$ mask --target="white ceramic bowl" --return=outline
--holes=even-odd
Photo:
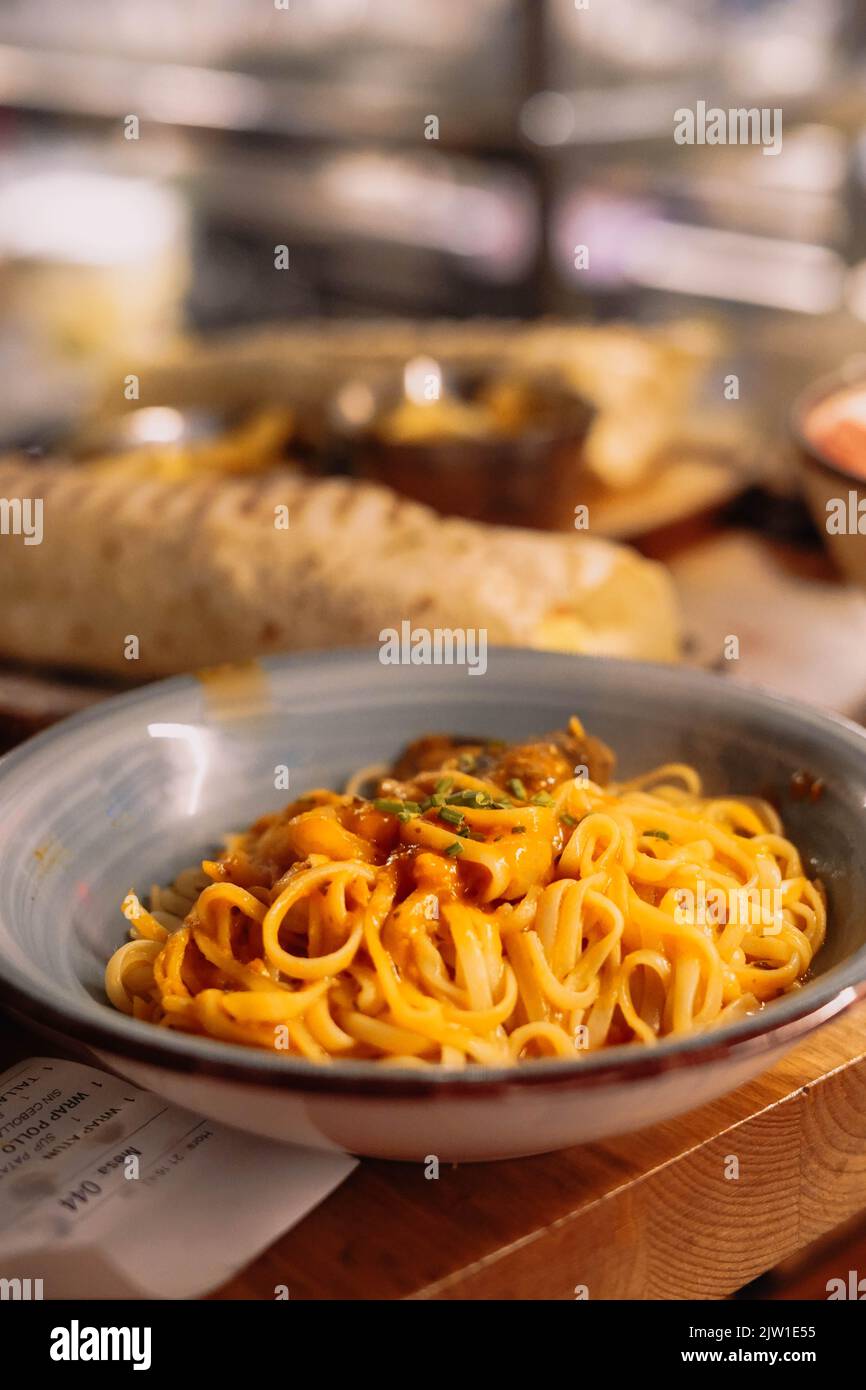
[[[398,1159],[481,1160],[536,1153],[618,1134],[672,1117],[730,1090],[771,1064],[798,1039],[866,992],[866,732],[852,724],[725,679],[676,668],[494,649],[483,677],[457,667],[383,667],[374,652],[345,652],[268,661],[234,683],[181,676],[103,703],[45,732],[0,761],[0,991],[7,1005],[33,1023],[87,1042],[105,1064],[183,1106],[256,1133],[303,1144]],[[390,756],[412,737],[432,729],[521,739],[560,726],[573,711],[615,748],[625,775],[671,759],[691,761],[703,772],[709,791],[773,794],[790,834],[829,889],[829,932],[812,980],[755,1016],[715,1031],[648,1047],[618,1047],[571,1062],[537,1061],[509,1070],[479,1067],[462,1072],[396,1072],[358,1061],[321,1066],[153,1027],[115,1012],[101,988],[105,960],[126,935],[118,904],[130,886],[143,893],[216,847],[222,835],[287,800],[273,785],[276,765],[290,768],[292,794],[314,785],[338,786],[356,766]],[[822,777],[827,787],[819,802],[792,799],[789,779],[800,768]]]

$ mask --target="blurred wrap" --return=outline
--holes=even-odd
[[[10,534],[0,546],[0,655],[8,659],[149,677],[275,652],[378,642],[381,631],[407,620],[416,628],[486,628],[488,642],[667,661],[679,656],[679,614],[672,582],[664,568],[625,547],[592,536],[551,534],[445,518],[376,484],[340,479],[313,480],[283,469],[249,477],[202,477],[173,482],[13,459],[0,462],[0,497],[43,499],[43,540],[37,545]],[[139,660],[124,658],[125,639],[134,634],[139,640]]]

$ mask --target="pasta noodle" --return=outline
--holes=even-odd
[[[148,908],[131,892],[123,903],[132,938],[112,955],[106,970],[106,991],[114,1007],[147,1022],[318,1061],[373,1058],[393,1066],[505,1065],[536,1057],[575,1058],[619,1042],[648,1046],[748,1015],[801,982],[825,937],[826,915],[823,887],[808,877],[772,806],[755,798],[705,797],[697,771],[686,765],[667,765],[633,780],[605,786],[585,773],[561,777],[562,757],[553,744],[531,745],[521,755],[533,778],[509,777],[452,743],[436,767],[417,766],[402,781],[375,768],[357,775],[346,794],[315,790],[230,839],[220,858],[184,872],[170,888],[153,887]],[[377,797],[361,795],[372,777],[379,780]],[[582,737],[580,721],[572,720],[570,738]]]

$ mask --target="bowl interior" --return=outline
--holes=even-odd
[[[223,836],[312,786],[339,787],[358,766],[387,759],[412,737],[431,729],[518,739],[560,727],[572,712],[615,748],[621,774],[631,774],[670,760],[696,764],[709,791],[769,795],[779,804],[788,834],[829,890],[829,935],[807,987],[818,1002],[866,976],[866,853],[862,828],[866,801],[866,733],[844,722],[718,677],[673,668],[493,649],[484,676],[454,667],[382,666],[375,651],[276,659],[237,677],[172,679],[95,707],[41,736],[0,762],[0,977],[29,1000],[33,1015],[58,1009],[70,1027],[107,1026],[117,1042],[157,1031],[114,1012],[104,998],[102,979],[107,956],[127,937],[119,904],[130,887],[143,894],[218,847]],[[219,1057],[238,1048],[159,1031],[161,1047]],[[820,800],[795,799],[790,777],[801,769],[824,780]],[[802,990],[770,1007],[794,1015]],[[261,1056],[264,1066],[287,1061]]]

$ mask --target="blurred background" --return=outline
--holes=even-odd
[[[127,372],[148,372],[152,403],[237,407],[236,394],[288,401],[296,416],[288,457],[378,478],[450,510],[457,504],[429,455],[388,451],[417,441],[417,420],[397,414],[358,466],[343,447],[321,451],[323,428],[358,429],[412,386],[406,365],[430,360],[445,379],[482,360],[509,380],[530,361],[596,410],[584,458],[594,529],[670,564],[686,609],[689,659],[718,665],[722,637],[752,622],[756,587],[785,619],[747,645],[741,672],[857,714],[866,710],[866,661],[851,653],[866,635],[864,596],[838,580],[866,578],[860,535],[836,544],[825,533],[822,486],[805,476],[790,418],[797,393],[824,373],[866,368],[866,186],[866,10],[860,0],[450,0],[422,5],[382,0],[81,0],[3,0],[0,28],[0,447],[68,451],[79,430],[119,408]],[[537,468],[507,506],[480,483],[468,514],[483,520],[570,526],[574,488],[570,474],[557,515],[526,500],[563,494],[561,458],[525,459],[516,447],[492,463],[494,476]],[[674,112],[698,104],[784,111],[782,149],[770,156],[754,145],[675,143]],[[449,438],[481,429],[479,410],[440,421]],[[804,626],[821,635],[810,666],[791,657]],[[152,443],[190,426],[161,416]],[[100,446],[108,452],[125,444],[110,420]],[[521,414],[500,392],[497,423]],[[560,399],[523,404],[548,420]],[[581,433],[573,416],[556,420],[553,434]],[[382,371],[372,394],[365,374],[375,360]],[[544,337],[548,320],[571,329]]]
[[[724,321],[731,334],[730,370],[739,370],[762,420],[779,423],[796,385],[863,344],[866,313],[866,9],[853,0],[625,0],[579,8],[584,0],[439,0],[428,6],[395,0],[195,0],[4,1],[0,11],[0,266],[3,281],[0,362],[17,389],[3,394],[1,428],[14,436],[41,414],[51,366],[57,407],[80,386],[68,368],[110,346],[154,347],[181,326],[207,330],[315,316],[559,315],[655,322],[697,315]],[[777,158],[740,146],[682,147],[672,141],[672,112],[702,99],[718,106],[784,107],[784,145]],[[276,244],[290,247],[291,274],[274,274]],[[588,268],[575,269],[575,246],[592,249]],[[128,116],[138,117],[138,138],[129,138]]]

